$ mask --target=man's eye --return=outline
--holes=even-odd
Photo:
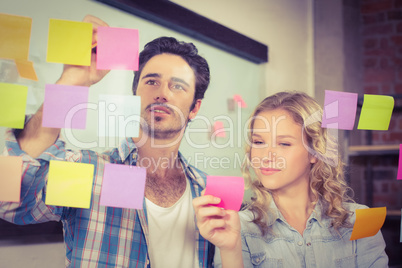
[[[149,80],[145,83],[148,85],[155,85],[158,83],[154,80]]]
[[[175,89],[180,90],[184,90],[184,87],[183,86],[179,84],[176,84],[172,86],[174,90]]]

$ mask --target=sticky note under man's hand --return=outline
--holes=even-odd
[[[0,45],[0,58],[14,59],[18,59],[27,60],[29,55],[29,48],[32,22],[32,18],[19,16],[0,13],[0,38],[1,36]]]
[[[135,209],[143,209],[143,204],[145,187],[146,177],[146,168],[117,164],[106,164],[105,166],[103,179],[100,200],[100,205],[107,206],[124,208]]]
[[[89,208],[92,194],[92,189],[94,170],[94,165],[90,164],[61,161],[50,160],[49,165],[49,172],[48,177],[46,199],[45,203],[48,205],[82,208]]]
[[[91,63],[92,35],[92,29],[93,27],[91,23],[64,20],[54,19],[50,19],[49,23],[49,27],[47,49],[47,61],[50,62],[85,66],[89,66]]]
[[[372,236],[376,235],[383,225],[385,221],[386,213],[386,207],[381,207],[377,208],[357,209],[356,212],[356,218],[352,232],[350,240],[354,240],[358,239]]]
[[[0,156],[0,201],[13,202],[20,202],[21,181],[22,173],[22,157],[12,156]]]
[[[97,69],[105,70],[110,70],[114,69],[121,70],[138,70],[139,50],[139,35],[137,29],[106,27],[98,27],[97,60]]]
[[[3,126],[18,129],[23,129],[24,127],[26,106],[28,91],[28,87],[20,85],[4,83],[0,83],[0,126]]]
[[[210,195],[221,198],[221,202],[217,206],[228,210],[232,210],[239,211],[243,200],[244,192],[244,180],[242,177],[222,176],[207,176],[207,183],[204,195]]]
[[[388,130],[391,117],[394,106],[394,99],[392,96],[376,95],[365,94],[363,104],[361,111],[358,125],[357,129],[372,130]]]

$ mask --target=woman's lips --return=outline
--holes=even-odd
[[[270,168],[260,168],[261,173],[264,175],[271,175],[281,171],[280,169]]]

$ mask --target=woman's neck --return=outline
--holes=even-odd
[[[304,230],[306,226],[306,223],[312,212],[314,208],[314,204],[312,201],[311,194],[307,191],[299,191],[293,194],[277,194],[273,193],[273,198],[277,207],[289,225],[290,225],[298,231],[302,236]]]

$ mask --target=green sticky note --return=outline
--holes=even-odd
[[[47,61],[50,62],[85,66],[89,66],[91,62],[92,31],[92,24],[90,23],[54,19],[50,19],[49,24],[47,51]]]
[[[94,170],[94,165],[90,164],[51,160],[49,164],[49,172],[48,176],[46,200],[45,203],[49,205],[82,208],[90,208]]]
[[[32,18],[0,13],[0,58],[15,59],[19,59],[26,60],[28,59],[30,39],[31,32]]]
[[[28,91],[28,87],[20,85],[4,83],[0,83],[0,126],[18,129],[24,129],[25,116],[26,104]]]
[[[365,94],[364,96],[363,105],[361,110],[360,117],[357,129],[374,130],[388,130],[394,105],[394,99],[392,96],[376,95]]]

